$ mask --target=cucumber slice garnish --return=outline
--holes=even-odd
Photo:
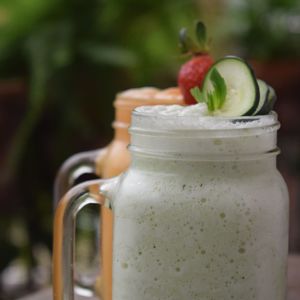
[[[257,113],[257,115],[262,115],[267,114],[271,111],[272,111],[274,105],[277,99],[277,97],[274,89],[270,86],[268,86],[268,91],[267,93],[265,102],[261,109]]]
[[[269,91],[269,97],[268,97],[270,102],[270,100],[272,100],[276,101],[277,100],[277,96],[273,87],[269,86],[268,85]]]
[[[253,71],[249,65],[245,61],[238,57],[232,56],[228,56],[218,61],[211,67],[204,80],[201,95],[201,99],[208,104],[208,110],[212,115],[233,117],[235,116],[252,115],[256,110],[258,106],[260,96],[258,84]],[[225,85],[226,95],[222,99],[218,99],[218,95],[222,94],[220,91],[223,88],[219,88],[219,92],[216,88],[216,74],[219,74],[224,81]]]
[[[268,104],[268,108],[267,106],[268,112],[266,113],[268,113],[273,110],[274,105],[277,99],[277,96],[273,87],[269,86]]]
[[[257,79],[257,81],[259,88],[260,96],[258,105],[253,115],[257,115],[264,114],[261,112],[265,111],[263,109],[268,101],[269,89],[269,87],[263,80]]]
[[[191,93],[198,102],[206,102],[209,114],[216,116],[234,117],[241,116],[247,116],[268,114],[272,110],[277,98],[274,89],[262,80],[256,78],[252,69],[245,61],[238,57],[232,56],[228,56],[219,60],[210,69],[203,80],[202,90],[196,86],[190,90]]]

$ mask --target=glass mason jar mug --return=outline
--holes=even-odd
[[[286,186],[276,167],[276,133],[279,126],[276,114],[231,119],[227,118],[201,117],[194,114],[184,113],[172,114],[172,110],[164,107],[146,107],[136,109],[132,118],[130,152],[133,160],[127,172],[112,179],[86,182],[70,190],[58,206],[55,218],[54,247],[54,300],[73,299],[73,259],[74,219],[81,208],[90,203],[105,204],[112,209],[114,217],[113,246],[113,300],[180,300],[184,299],[195,300],[203,299],[244,300],[284,300],[286,291],[286,275],[288,240],[288,195]]]

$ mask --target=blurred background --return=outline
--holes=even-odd
[[[42,0],[0,0],[0,202],[0,300],[14,299],[48,285],[51,279],[52,209],[52,193],[54,177],[61,163],[73,153],[105,146],[112,138],[111,123],[114,117],[112,103],[116,93],[127,88],[152,85],[163,88],[176,85],[176,74],[183,60],[179,53],[177,38],[179,29],[184,26],[191,27],[196,19],[204,20],[208,28],[208,34],[212,38],[211,51],[215,58],[228,54],[236,54],[249,59],[255,69],[258,78],[262,78],[274,87],[278,95],[276,106],[282,125],[279,134],[279,143],[282,153],[279,157],[279,168],[288,184],[291,199],[290,252],[300,252],[300,50],[300,2],[296,0],[193,0]]]

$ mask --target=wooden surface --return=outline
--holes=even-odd
[[[288,295],[287,300],[300,300],[300,255],[296,256],[292,254],[289,258],[288,279]],[[30,295],[24,298],[20,299],[21,300],[52,300],[52,292],[51,287],[47,289],[39,292],[33,295]],[[89,298],[81,297],[75,297],[76,300],[85,300]],[[98,300],[100,299],[93,298],[93,300]],[[272,300],[270,299],[265,299],[268,300]]]

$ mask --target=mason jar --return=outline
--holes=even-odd
[[[229,118],[200,116],[191,108],[157,106],[136,108],[132,117],[130,154],[131,152],[131,165],[125,173],[112,179],[87,182],[72,189],[59,204],[56,212],[54,240],[54,300],[73,299],[73,263],[74,217],[81,208],[90,203],[104,204],[112,210],[114,226],[113,235],[113,300],[220,300],[284,300],[286,293],[286,277],[288,246],[288,194],[286,186],[276,167],[276,157],[279,151],[276,145],[276,138],[279,125],[275,112],[264,116]]]

